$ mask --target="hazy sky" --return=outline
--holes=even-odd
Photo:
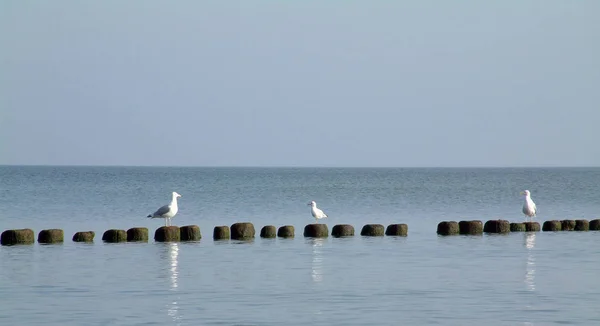
[[[256,166],[600,166],[600,1],[499,1],[349,1],[268,0],[160,1],[44,1],[0,0],[0,164]]]

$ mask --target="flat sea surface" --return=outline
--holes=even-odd
[[[32,228],[36,234],[42,229],[61,228],[66,232],[64,245],[0,246],[0,325],[478,325],[600,325],[600,232],[544,232],[497,235],[437,237],[436,226],[442,220],[501,219],[523,222],[521,190],[529,189],[539,209],[536,220],[600,218],[600,168],[472,169],[235,168],[68,167],[0,166],[0,231],[16,228]],[[200,225],[203,240],[191,243],[156,243],[152,238],[155,229],[163,225],[165,220],[145,217],[169,201],[172,190],[182,195],[173,225]],[[322,221],[331,228],[337,224],[353,224],[358,235],[348,238],[307,239],[302,234],[305,224],[315,223],[306,204],[313,199],[330,217]],[[257,238],[251,242],[212,241],[213,226],[251,221],[257,229]],[[151,240],[147,243],[104,244],[101,240],[103,231],[113,228],[127,229],[140,226],[149,228]],[[368,223],[408,223],[409,237],[360,237],[360,228]],[[295,225],[295,239],[260,239],[258,233],[263,225]],[[91,245],[71,242],[75,231],[96,231],[96,239]]]

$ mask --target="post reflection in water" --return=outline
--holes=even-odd
[[[167,243],[169,263],[168,267],[170,282],[170,291],[176,292],[178,289],[178,254],[179,248],[177,243]],[[179,297],[174,295],[174,299],[167,306],[167,314],[172,318],[176,325],[180,325],[179,307],[177,301]]]
[[[311,274],[313,282],[321,282],[323,279],[323,271],[322,269],[323,265],[322,248],[325,239],[319,238],[314,238],[309,240],[312,246],[312,265]]]
[[[533,254],[533,249],[535,245],[535,236],[536,236],[534,232],[527,232],[525,235],[525,246],[528,250],[528,255],[526,267],[525,281],[528,291],[535,291],[535,258]]]

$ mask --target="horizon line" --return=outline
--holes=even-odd
[[[398,169],[463,169],[467,168],[472,169],[495,169],[508,168],[512,169],[517,168],[532,168],[536,169],[543,168],[599,168],[600,166],[574,165],[545,165],[519,165],[497,166],[489,166],[485,165],[479,166],[332,166],[308,166],[280,165],[192,165],[123,165],[115,164],[101,165],[79,164],[0,164],[0,167],[123,167],[146,168],[295,168],[308,169],[323,168],[346,169]]]

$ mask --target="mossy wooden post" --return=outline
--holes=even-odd
[[[600,219],[593,219],[595,220],[591,220],[589,224],[589,230],[592,231],[600,231]]]
[[[386,236],[407,236],[408,231],[408,227],[407,224],[391,224],[387,227],[385,232]]]
[[[124,230],[115,229],[112,229],[105,231],[102,237],[103,242],[111,243],[126,242],[127,240],[127,232]]]
[[[385,232],[385,229],[383,225],[379,224],[366,224],[368,225],[364,225],[361,231],[361,236],[384,236]]]
[[[127,230],[127,241],[130,242],[148,242],[149,236],[149,232],[148,228],[144,227],[135,227]]]
[[[94,241],[95,233],[94,231],[79,231],[81,232],[76,232],[73,236],[72,241],[75,242],[92,242]]]
[[[589,221],[588,221],[584,219],[579,219],[574,222],[576,222],[574,230],[577,231],[589,231]]]
[[[526,227],[525,223],[510,223],[510,231],[513,232],[524,232],[526,231]]]
[[[332,229],[331,234],[332,236],[337,238],[341,237],[345,237],[354,236],[355,234],[355,230],[353,226],[351,225],[345,224],[341,224],[339,225],[335,225]]]
[[[305,226],[304,231],[304,237],[321,238],[328,237],[329,235],[329,231],[327,225],[325,224],[315,223],[317,224],[310,224]]]
[[[278,229],[277,236],[283,238],[291,238],[295,237],[295,230],[294,226],[288,225],[284,226],[283,226]]]
[[[64,231],[60,229],[46,229],[48,230],[43,230],[39,232],[38,237],[38,243],[44,244],[63,243],[64,241]]]
[[[470,221],[461,221],[457,224],[459,224],[459,233],[462,235],[479,235],[483,234],[483,223],[479,220],[474,220]]]
[[[275,226],[271,225],[266,225],[268,226],[264,226],[261,230],[260,235],[261,238],[275,238],[277,235],[277,229]]]
[[[248,222],[239,222],[241,223],[236,223],[232,224],[230,228],[231,234],[231,239],[234,240],[246,240],[253,239],[255,236],[255,229],[253,224]]]
[[[180,228],[176,226],[163,226],[158,228],[155,232],[154,239],[157,242],[176,242],[180,241]]]
[[[446,236],[451,235],[458,235],[459,233],[459,226],[457,222],[455,221],[443,221],[438,224],[437,229],[437,234],[440,235]]]
[[[14,229],[10,230],[3,231],[0,237],[0,244],[6,246],[20,244],[34,244],[35,240],[35,236],[33,230],[29,229]]]
[[[527,233],[528,232],[539,232],[541,229],[540,224],[537,222],[524,222],[523,224],[525,225]]]
[[[184,226],[180,227],[180,240],[183,241],[198,241],[201,239],[201,235],[200,228],[198,225],[186,225],[188,226]]]
[[[561,223],[562,231],[574,231],[575,229],[576,221],[574,220],[562,220]]]
[[[562,225],[561,221],[556,220],[552,220],[550,221],[545,221],[542,226],[542,231],[546,232],[550,232],[561,231],[562,229]]]
[[[214,228],[213,235],[213,239],[216,240],[229,240],[230,238],[230,230],[229,226],[215,226]]]
[[[483,230],[483,232],[488,233],[504,234],[510,232],[510,222],[506,220],[490,220],[485,223]]]

